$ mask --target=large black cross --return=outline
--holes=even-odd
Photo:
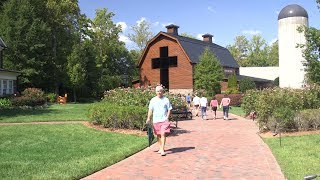
[[[177,56],[168,57],[168,48],[167,46],[165,47],[160,47],[160,56],[161,57],[152,59],[152,69],[156,69],[160,68],[160,82],[165,88],[169,89],[169,67],[177,67]]]

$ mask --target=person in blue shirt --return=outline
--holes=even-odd
[[[186,102],[188,103],[188,107],[191,107],[191,97],[189,93],[186,97]]]
[[[163,97],[164,91],[164,90],[162,86],[157,86],[156,89],[156,93],[157,95],[150,100],[148,113],[146,123],[150,123],[151,114],[152,116],[153,126],[155,135],[157,136],[157,141],[159,146],[159,150],[158,153],[162,155],[160,156],[165,156],[166,154],[164,149],[166,140],[166,133],[170,133],[170,125],[169,118],[171,111],[172,107],[169,101],[169,99],[164,96]]]

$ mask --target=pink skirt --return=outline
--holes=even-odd
[[[166,133],[170,133],[170,122],[166,121],[164,122],[154,123],[153,125],[154,129],[154,133],[157,135],[165,134]]]

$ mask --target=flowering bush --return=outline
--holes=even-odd
[[[283,122],[282,122],[284,130],[295,129],[297,126],[292,118],[282,113],[276,113],[278,109],[289,113],[289,111],[296,115],[300,111],[304,109],[318,109],[320,106],[320,86],[312,85],[305,89],[275,88],[269,88],[261,90],[248,90],[242,100],[241,106],[244,110],[247,115],[252,111],[256,111],[258,115],[258,120],[260,129],[264,127],[269,127],[270,119],[281,118]]]
[[[93,104],[89,109],[89,117],[92,122],[98,124],[102,124],[106,127],[111,128],[121,128],[138,129],[142,130],[145,126],[145,122],[147,114],[149,101],[156,95],[154,87],[150,87],[146,88],[140,88],[136,89],[130,88],[119,88],[107,91],[104,94],[104,96],[101,102]],[[172,106],[186,106],[184,99],[175,95],[167,93],[163,94],[169,99]]]
[[[44,92],[42,90],[35,88],[27,88],[22,92],[22,96],[18,97],[14,97],[12,100],[12,104],[15,106],[21,107],[22,106],[30,106],[32,107],[44,105],[46,102],[46,100],[44,96]]]
[[[156,96],[154,87],[149,87],[147,88],[136,88],[138,89],[130,88],[119,88],[108,91],[107,90],[104,94],[103,101],[114,103],[119,105],[120,106],[125,106],[129,105],[143,107],[148,107],[148,104],[151,99],[155,96]],[[184,106],[185,104],[184,100],[182,98],[170,93],[167,92],[163,95],[165,96],[169,99],[171,104],[174,106]]]

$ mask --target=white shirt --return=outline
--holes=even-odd
[[[197,96],[196,95],[193,99],[194,106],[195,105],[199,105],[200,103],[200,98]]]
[[[203,107],[207,107],[208,102],[206,97],[201,97],[200,102],[200,106]]]
[[[172,109],[172,107],[169,101],[169,99],[163,96],[164,97],[160,98],[156,96],[151,99],[149,105],[149,110],[150,108],[153,112],[153,123],[163,122],[167,120],[168,119],[167,114],[168,111]]]

